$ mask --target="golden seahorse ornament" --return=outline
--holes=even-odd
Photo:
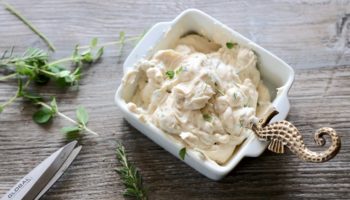
[[[291,123],[285,120],[271,123],[272,124],[268,124],[273,117],[278,114],[278,111],[274,110],[265,118],[259,120],[258,124],[253,124],[252,128],[255,133],[259,139],[266,141],[270,141],[268,149],[276,153],[284,153],[284,147],[289,148],[291,152],[297,155],[301,159],[310,162],[324,162],[329,160],[333,158],[339,151],[341,146],[341,142],[340,138],[334,129],[326,127],[321,128],[316,131],[314,135],[314,140],[319,146],[323,146],[327,141],[322,137],[325,135],[329,135],[332,142],[329,148],[321,152],[316,152],[312,151],[305,146],[302,136],[296,127]]]

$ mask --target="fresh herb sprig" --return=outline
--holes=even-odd
[[[77,85],[82,75],[82,69],[84,64],[90,64],[97,61],[103,54],[104,47],[100,47],[96,49],[97,41],[95,37],[84,51],[80,52],[77,47],[76,47],[72,56],[49,62],[49,56],[47,52],[36,48],[28,48],[22,56],[9,56],[3,55],[0,61],[0,68],[10,72],[8,75],[0,77],[0,81],[4,81],[15,78],[17,79],[19,83],[26,80],[26,84],[20,86],[18,83],[18,88],[23,87],[17,93],[15,97],[0,105],[0,111],[1,111],[19,97],[26,97],[22,95],[26,93],[26,91],[30,83],[34,82],[42,85],[48,83],[52,78],[59,86],[64,87]],[[71,62],[74,66],[72,70],[66,68],[63,63]]]
[[[141,175],[139,171],[134,165],[129,162],[126,154],[124,146],[120,143],[117,144],[116,153],[116,157],[121,167],[117,168],[116,171],[121,177],[121,179],[125,187],[124,195],[127,196],[136,198],[138,200],[146,200],[148,199],[146,191],[143,184],[143,180]]]
[[[47,104],[41,101],[36,102],[36,104],[41,106],[41,107],[38,111],[34,113],[33,118],[34,121],[39,124],[44,124],[50,121],[53,117],[58,116],[59,116],[66,120],[70,122],[75,125],[71,126],[63,127],[61,130],[62,133],[65,134],[68,139],[77,139],[83,131],[85,131],[91,134],[98,136],[98,134],[87,127],[87,124],[89,120],[89,116],[87,111],[86,110],[83,106],[79,106],[76,111],[76,116],[77,120],[74,120],[66,115],[59,111],[55,98],[54,97],[50,104]]]
[[[74,120],[65,115],[58,110],[56,101],[54,98],[50,104],[45,103],[44,98],[37,94],[32,93],[28,88],[36,88],[34,87],[28,87],[31,85],[36,86],[32,82],[43,85],[52,80],[62,87],[66,87],[78,85],[80,79],[84,68],[84,65],[91,64],[99,60],[104,51],[104,44],[99,44],[97,38],[93,38],[88,46],[76,46],[72,55],[68,57],[52,61],[49,60],[49,54],[41,49],[33,48],[28,48],[22,56],[13,56],[13,48],[9,51],[5,51],[0,58],[0,73],[7,73],[3,76],[0,76],[0,82],[17,80],[18,83],[16,93],[5,102],[0,105],[0,113],[7,107],[11,105],[14,101],[20,98],[31,101],[36,105],[40,105],[41,107],[33,116],[33,120],[39,124],[44,124],[49,122],[56,115],[60,116],[73,123],[74,126],[65,127],[60,130],[70,138],[79,136],[81,132],[85,131],[96,135],[98,134],[86,127],[88,117],[87,112],[84,112],[84,109],[80,107],[77,111],[77,121]],[[122,38],[120,38],[118,42],[104,43],[107,45],[114,45],[119,44],[124,45],[125,41],[139,40],[140,36],[125,39],[124,33]],[[69,69],[66,67],[68,62],[73,67]]]

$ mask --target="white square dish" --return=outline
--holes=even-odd
[[[162,22],[155,25],[151,28],[130,54],[123,65],[124,74],[134,67],[135,63],[142,58],[149,58],[157,51],[163,49],[173,48],[177,39],[186,34],[191,32],[195,32],[208,38],[213,41],[224,46],[227,41],[233,41],[254,51],[258,57],[258,68],[265,83],[268,87],[272,96],[273,105],[280,112],[271,122],[279,120],[285,119],[289,111],[290,106],[287,95],[294,79],[294,71],[290,66],[274,55],[258,45],[201,11],[194,9],[190,9],[183,12],[171,22]],[[224,165],[219,165],[213,161],[202,159],[197,152],[188,150],[184,162],[199,172],[211,179],[218,180],[222,178],[234,168],[243,157],[257,157],[264,151],[267,146],[266,142],[259,141],[255,135],[251,135],[237,148],[228,162]],[[128,100],[134,93],[136,85],[123,85],[123,82],[118,88],[115,97],[115,102],[122,112],[125,119],[137,129],[153,141],[175,156],[179,157],[178,152],[184,146],[179,143],[174,141],[161,130],[150,123],[141,122],[135,114],[129,111],[126,105]]]

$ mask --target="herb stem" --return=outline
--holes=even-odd
[[[45,35],[38,30],[35,26],[22,15],[18,10],[8,3],[4,1],[1,3],[3,3],[6,9],[18,18],[43,40],[49,47],[52,51],[55,51],[55,47],[54,46]]]
[[[14,102],[12,101],[15,101],[17,99],[18,95],[18,93],[15,93],[17,94],[12,97],[6,102],[0,106],[0,107],[4,108],[12,103]]]
[[[54,73],[44,70],[40,69],[39,71],[48,75],[50,75],[54,77],[56,77],[58,76]]]
[[[51,62],[47,64],[46,63],[46,67],[56,65],[64,62],[68,62],[73,60],[73,58],[71,57],[66,57],[68,58],[64,58]]]
[[[76,121],[64,114],[58,111],[57,110],[57,115],[58,115],[63,118],[72,123],[81,127],[82,128],[86,131],[94,135],[99,136],[99,134],[93,131],[87,127],[86,126],[82,126]],[[43,102],[39,102],[36,104],[42,105],[42,106],[47,108],[50,109],[52,108],[47,104]]]
[[[57,74],[51,72],[41,69],[39,69],[39,71],[45,74],[55,77],[57,77]],[[29,67],[27,68],[35,69],[35,67],[28,65],[24,64],[24,66]]]
[[[20,89],[19,87],[15,95],[12,97],[7,101],[1,105],[0,106],[2,109],[11,104],[18,98],[20,90]]]
[[[134,36],[136,37],[131,37],[127,39],[121,40],[116,41],[112,42],[103,43],[97,46],[97,47],[108,46],[120,44],[122,44],[126,42],[131,41],[137,40],[141,37],[139,36]],[[83,46],[79,46],[78,49],[83,49],[90,48],[90,46],[89,45],[85,45]]]
[[[1,77],[0,76],[0,81],[3,81],[14,77],[18,74],[14,73],[9,75]]]
[[[31,81],[29,78],[23,87],[23,89],[26,89],[29,85]]]

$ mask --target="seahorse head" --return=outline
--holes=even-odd
[[[278,114],[280,113],[275,109],[274,108],[269,112],[268,113],[266,116],[260,119],[259,120],[256,124],[255,122],[252,127],[253,131],[255,131],[263,128],[267,125],[268,125],[272,118]]]

